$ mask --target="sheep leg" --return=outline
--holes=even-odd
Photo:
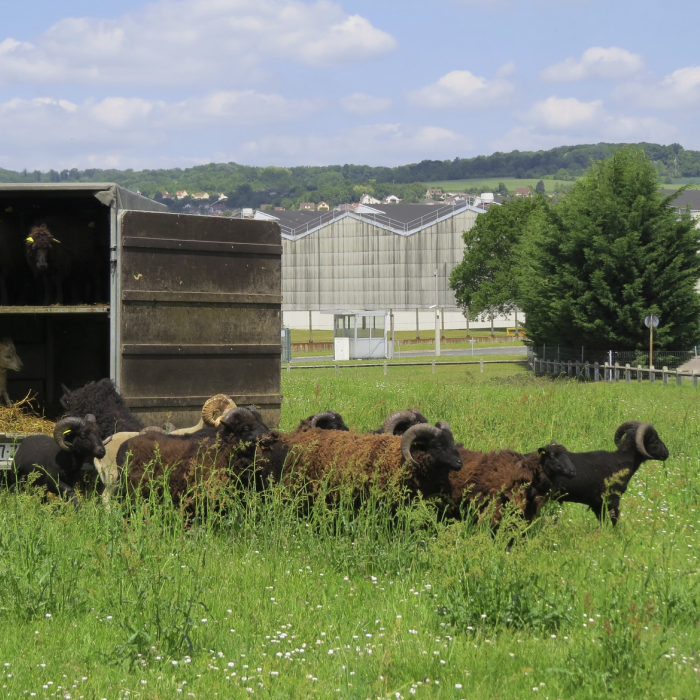
[[[68,500],[72,503],[76,510],[80,510],[80,504],[74,491],[70,486],[59,480],[58,485],[59,492],[65,500]]]

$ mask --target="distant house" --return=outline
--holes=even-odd
[[[172,195],[168,192],[166,191],[161,193],[163,201],[164,200],[170,200],[172,199]]]
[[[679,214],[689,208],[691,215],[698,223],[698,227],[700,227],[700,190],[686,190],[679,195],[673,202],[673,205],[677,210]],[[671,195],[675,192],[672,190],[664,190],[663,194],[667,196]]]
[[[526,187],[522,188],[515,188],[514,193],[515,197],[530,197],[531,195],[531,191],[529,187]]]
[[[432,188],[427,190],[426,195],[426,199],[441,199],[445,196],[441,188]]]
[[[261,204],[259,208],[262,211],[266,211],[272,208],[272,205],[270,204]]]
[[[188,192],[185,190],[181,190],[183,191],[177,191],[176,194],[176,198],[178,199],[182,199],[189,196]]]
[[[402,199],[394,195],[389,195],[383,199],[381,203],[384,204],[397,204],[403,201]]]
[[[340,204],[337,208],[336,206],[336,210],[341,211],[354,211],[358,208],[358,204],[356,203],[346,203],[344,204]]]
[[[195,200],[207,200],[211,197],[208,193],[204,192],[199,192],[201,193],[196,193],[191,196]]]
[[[273,208],[275,209],[273,210],[278,211],[282,211],[286,210],[283,208],[285,207],[277,206]]]
[[[321,201],[316,207],[317,212],[318,211],[330,211],[330,207],[325,201]]]
[[[377,199],[372,196],[368,194],[363,194],[360,199],[360,204],[368,205],[375,204],[381,204],[381,200]]]
[[[317,206],[313,203],[306,202],[308,203],[300,203],[299,206],[299,210],[302,211],[315,211]]]

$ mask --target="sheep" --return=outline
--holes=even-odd
[[[0,306],[8,306],[12,301],[17,302],[10,293],[10,287],[19,286],[17,274],[24,264],[21,231],[4,211],[0,216]]]
[[[175,504],[188,501],[187,494],[200,479],[206,483],[224,485],[233,477],[238,478],[247,488],[255,484],[255,476],[251,467],[255,462],[258,441],[271,434],[268,428],[257,411],[253,406],[246,408],[237,407],[230,410],[216,420],[217,428],[215,437],[198,433],[190,435],[160,435],[148,433],[134,437],[121,445],[117,454],[117,463],[121,471],[128,493],[149,497],[154,481],[162,479],[167,474],[170,496]]]
[[[27,262],[36,279],[40,279],[43,286],[43,305],[59,304],[63,305],[67,299],[75,304],[103,301],[99,288],[101,283],[100,265],[101,257],[96,237],[89,227],[77,225],[66,217],[53,216],[45,218],[35,223],[25,241],[25,250]]]
[[[450,470],[459,470],[462,464],[450,430],[428,425],[415,425],[402,436],[348,433],[339,431],[325,431],[317,429],[287,434],[273,432],[270,438],[262,441],[258,465],[263,486],[270,481],[281,482],[288,488],[301,487],[308,497],[316,496],[324,483],[328,488],[330,498],[337,498],[339,488],[349,487],[356,502],[367,493],[372,483],[385,492],[406,486],[410,493],[422,492],[426,494],[441,492],[448,486],[447,475]]]
[[[428,420],[416,409],[406,409],[392,414],[386,419],[380,427],[372,432],[374,434],[381,434],[386,433],[400,436],[404,434],[412,425],[427,424]]]
[[[17,353],[16,349],[12,340],[8,338],[5,338],[0,341],[0,403],[6,407],[12,407],[12,403],[7,390],[7,371],[10,370],[18,372],[22,369],[23,364]]]
[[[458,518],[463,512],[462,505],[470,504],[483,515],[489,504],[494,503],[495,507],[492,517],[492,523],[496,528],[502,517],[504,508],[508,502],[514,503],[527,522],[532,521],[553,488],[553,479],[571,479],[575,474],[575,468],[565,447],[558,445],[548,445],[540,448],[535,452],[524,455],[510,450],[486,453],[469,450],[460,445],[458,449],[464,466],[460,471],[450,474],[450,495],[451,507],[447,512]]]
[[[162,433],[162,429],[154,427],[149,427],[137,432],[119,432],[105,439],[106,454],[104,458],[94,461],[104,490],[103,495],[103,502],[107,503],[118,487],[118,468],[116,460],[119,449],[124,442],[145,432]],[[214,436],[216,432],[216,419],[229,410],[237,406],[227,395],[219,394],[206,401],[202,409],[202,416],[198,424],[189,428],[170,431],[169,435],[189,435],[196,433],[206,436]]]
[[[350,431],[340,414],[334,411],[327,411],[322,413],[312,415],[305,419],[302,419],[297,427],[291,432],[303,432],[317,428],[323,430],[329,430]]]
[[[106,378],[95,382],[90,382],[83,387],[71,392],[66,386],[62,384],[63,394],[60,399],[61,406],[67,415],[83,415],[87,413],[95,415],[100,431],[100,435],[103,440],[118,432],[139,432],[146,426],[131,413],[122,397],[110,379]]]
[[[79,504],[74,488],[84,472],[94,473],[94,459],[104,458],[105,450],[94,415],[87,414],[84,419],[73,417],[64,418],[57,423],[53,432],[53,438],[45,435],[32,435],[25,438],[14,455],[14,471],[11,477],[11,483],[18,480],[25,480],[32,474],[39,474],[33,484],[45,488],[49,492],[61,496],[71,501],[77,509]]]
[[[588,506],[601,522],[606,502],[608,515],[613,525],[617,523],[620,513],[620,498],[625,492],[630,481],[642,463],[648,460],[665,461],[669,455],[669,451],[652,425],[636,421],[627,421],[619,426],[615,433],[614,440],[617,450],[613,452],[607,451],[596,451],[568,454],[576,469],[576,474],[574,478],[564,481],[558,478],[554,478],[554,486],[560,500],[566,502],[580,503]]]

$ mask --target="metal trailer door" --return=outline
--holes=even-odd
[[[279,224],[272,222],[146,212],[126,211],[120,213],[118,259],[119,300],[116,346],[117,368],[115,379],[130,408],[147,424],[163,425],[169,418],[178,428],[197,424],[205,399],[220,392],[231,396],[238,405],[256,404],[269,425],[278,425],[280,412],[281,298],[281,241]]]

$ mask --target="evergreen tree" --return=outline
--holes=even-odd
[[[518,296],[515,251],[529,219],[534,211],[547,208],[547,203],[540,197],[515,199],[500,206],[491,206],[487,213],[478,216],[473,227],[463,233],[465,248],[463,261],[453,269],[449,284],[454,291],[459,305],[465,308],[469,307],[470,315],[477,316],[485,312],[505,314],[514,310],[518,305],[517,300]]]
[[[535,193],[538,194],[544,195],[545,191],[545,186],[543,180],[539,180],[535,188]]]
[[[653,313],[660,317],[660,325],[655,334],[655,347],[685,350],[700,341],[700,297],[695,289],[700,276],[700,233],[688,212],[679,216],[670,205],[676,195],[664,197],[659,190],[657,172],[642,150],[628,146],[615,153],[607,160],[594,163],[588,173],[574,185],[570,194],[557,206],[539,208],[530,219],[519,249],[519,305],[525,313],[528,335],[536,345],[547,344],[586,348],[595,353],[619,349],[645,349],[648,345],[648,332],[643,323],[646,314]]]

